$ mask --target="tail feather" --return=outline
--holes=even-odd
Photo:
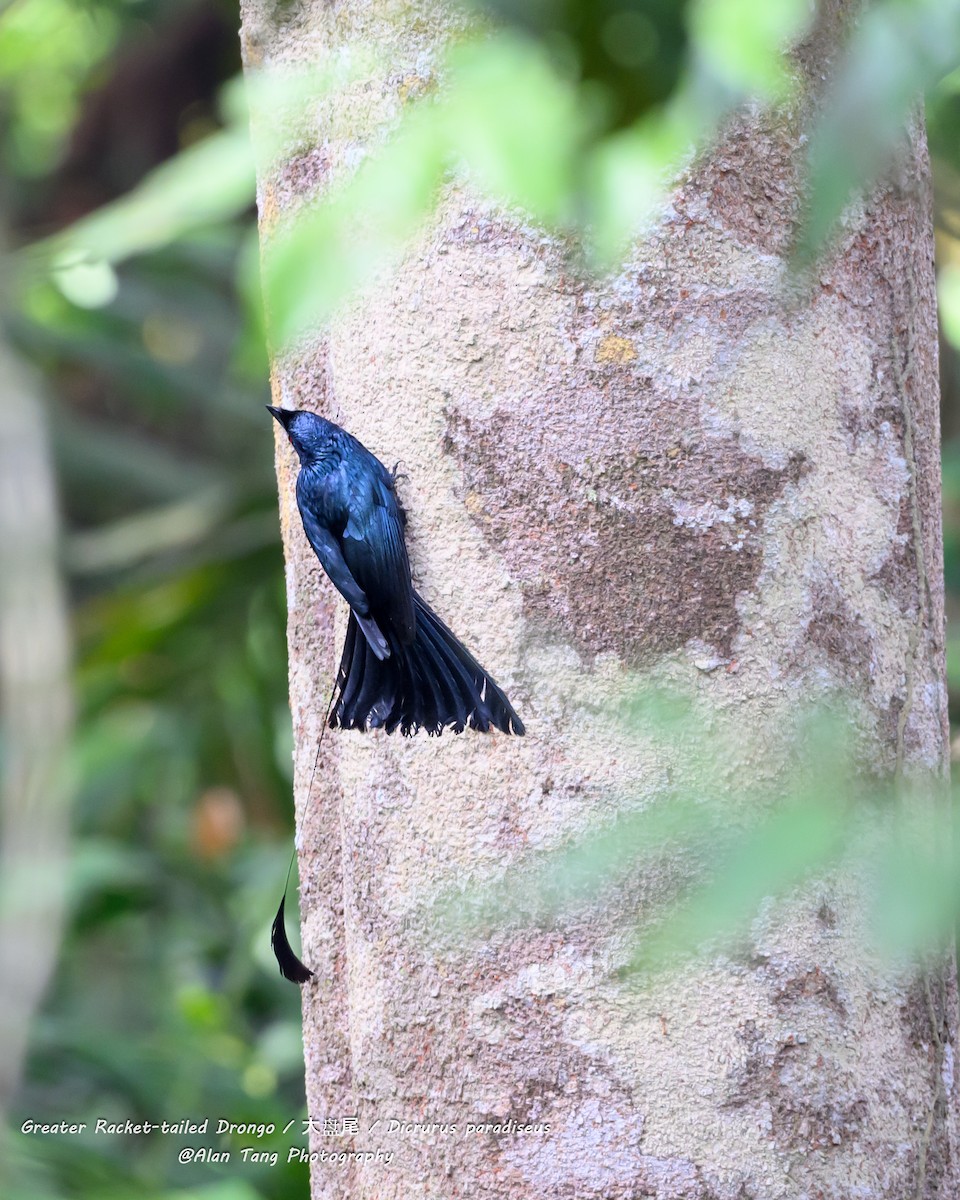
[[[363,714],[359,727],[363,728],[369,718],[372,725],[382,723],[386,697],[393,672],[382,670],[382,661],[368,643],[351,611],[337,682],[338,695],[330,720],[331,726],[340,725],[345,728],[358,727],[358,716]],[[393,701],[385,706],[388,712]]]
[[[409,709],[414,690],[409,666],[404,656],[395,656],[393,667],[395,675],[393,695],[389,713],[380,725],[386,733],[394,733],[399,727]],[[366,727],[361,719],[357,721],[357,727],[362,729]],[[379,727],[371,723],[370,728]]]
[[[469,703],[465,697],[470,694],[470,677],[465,677],[455,657],[448,652],[443,642],[437,639],[428,621],[422,621],[420,628],[425,653],[429,654],[435,677],[440,683],[443,689],[446,707],[444,711],[448,714],[450,725],[455,733],[461,733],[466,726],[470,713]]]
[[[418,639],[422,623],[442,647],[446,655],[456,663],[463,683],[463,693],[471,698],[470,727],[484,732],[492,726],[505,732],[523,736],[524,727],[502,689],[432,610],[417,595]]]
[[[493,728],[520,736],[525,728],[502,690],[436,614],[415,593],[416,635],[413,644],[403,645],[389,630],[390,656],[382,659],[371,649],[352,611],[338,674],[337,695],[330,718],[331,727],[365,729],[381,727],[389,734],[399,728],[402,734],[411,735],[422,727],[432,734],[440,734],[445,727],[461,733],[467,725],[483,733]]]
[[[347,714],[357,712],[357,699],[362,691],[366,672],[367,661],[370,656],[369,648],[351,612],[338,675],[338,698],[331,719],[331,724],[338,713],[344,716],[343,726],[348,728],[354,726]]]
[[[387,720],[394,705],[394,689],[395,671],[387,665],[390,659],[380,660],[365,638],[358,638],[358,642],[363,641],[362,649],[364,661],[362,682],[352,706],[357,714],[365,714],[372,728],[381,725]]]
[[[419,635],[412,646],[407,648],[403,658],[410,669],[413,683],[412,692],[413,703],[404,711],[401,720],[401,733],[408,736],[421,727],[431,734],[439,734],[444,728],[446,708],[430,657],[423,653],[424,648]]]
[[[471,727],[485,732],[489,729],[490,714],[478,693],[472,675],[466,670],[453,649],[436,630],[432,621],[425,615],[417,627],[425,647],[436,664],[438,672],[442,672],[453,695],[452,705],[457,717],[453,723],[456,732],[462,732],[472,717]]]

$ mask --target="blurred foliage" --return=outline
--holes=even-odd
[[[947,671],[953,724],[960,724],[960,67],[956,67],[937,84],[930,94],[926,109],[928,136],[934,175],[937,236],[938,292],[941,333],[941,387],[944,536],[944,549],[947,611]]]
[[[441,929],[452,942],[488,937],[505,925],[569,926],[616,894],[614,911],[627,914],[627,927],[608,930],[621,975],[645,980],[699,957],[753,957],[764,930],[794,928],[798,911],[790,906],[804,893],[806,909],[844,904],[845,924],[873,962],[899,968],[940,952],[960,914],[960,882],[949,835],[950,813],[944,782],[927,778],[880,780],[858,747],[856,712],[840,695],[818,709],[799,709],[778,733],[717,727],[693,698],[649,684],[614,718],[644,749],[670,783],[643,796],[622,797],[615,818],[568,837],[556,848],[535,851],[506,866],[500,877],[466,887],[450,887],[424,900],[423,929]],[[715,783],[718,762],[791,763],[776,787],[740,773],[736,796]]]
[[[105,5],[87,7],[68,0],[33,0],[29,3],[9,5],[0,24],[0,83],[6,114],[3,148],[4,167],[21,177],[41,177],[56,168],[63,145],[78,117],[82,93],[92,73],[115,47],[121,32],[120,16]]]
[[[385,149],[335,185],[327,202],[295,214],[268,244],[264,265],[265,301],[275,339],[284,344],[329,317],[339,303],[396,259],[438,201],[443,182],[452,169],[463,170],[481,192],[520,209],[549,230],[574,238],[594,267],[612,266],[664,199],[666,187],[693,146],[709,138],[736,106],[751,98],[771,102],[792,92],[792,73],[782,51],[805,30],[811,14],[805,0],[771,0],[760,17],[737,0],[699,0],[689,5],[649,0],[588,2],[545,0],[529,5],[498,0],[478,6],[506,20],[505,28],[457,39],[434,70],[444,81],[439,93],[423,78]]]
[[[34,1034],[24,1087],[10,1123],[35,1120],[233,1121],[295,1126],[286,1136],[193,1138],[217,1148],[280,1149],[280,1165],[179,1165],[176,1155],[189,1136],[13,1136],[3,1150],[8,1174],[0,1188],[6,1198],[208,1195],[237,1200],[307,1194],[307,1167],[284,1165],[286,1145],[302,1143],[303,1069],[298,993],[280,978],[269,948],[269,927],[290,852],[292,743],[286,695],[285,605],[262,328],[258,309],[236,283],[253,228],[251,167],[239,121],[224,129],[218,91],[240,68],[232,4],[21,0],[0,15],[0,102],[6,181],[0,200],[1,241],[17,246],[76,219],[97,229],[96,209],[123,196],[156,168],[164,194],[151,208],[149,184],[123,239],[122,218],[113,220],[107,239],[123,253],[55,262],[52,276],[36,277],[6,306],[5,334],[43,375],[65,519],[64,564],[69,575],[78,643],[75,683],[78,703],[70,910],[62,958]],[[188,221],[172,200],[184,192]]]
[[[75,843],[70,920],[58,973],[36,1027],[24,1090],[13,1118],[177,1120],[207,1116],[284,1125],[303,1110],[298,995],[276,975],[267,934],[289,848],[291,745],[286,693],[283,585],[256,266],[251,155],[239,71],[235,8],[229,0],[17,0],[0,8],[0,119],[4,183],[0,191],[0,247],[5,247],[4,333],[44,377],[66,526],[64,551],[78,636]],[[814,14],[808,0],[487,0],[481,37],[462,36],[432,75],[410,87],[394,138],[275,238],[264,284],[273,338],[291,339],[394,260],[436,203],[451,169],[609,265],[662,203],[670,176],[739,104],[795,104],[799,70],[781,51],[808,36]],[[837,61],[825,104],[809,130],[811,202],[797,248],[814,255],[830,236],[851,197],[885,169],[918,93],[926,92],[936,177],[944,341],[944,487],[948,605],[960,610],[960,439],[956,352],[960,337],[960,8],[955,0],[887,0],[869,7]],[[222,1200],[307,1194],[306,1168],[180,1166],[168,1138],[14,1138],[8,1150],[17,1170],[3,1197],[201,1196]],[[839,853],[833,814],[800,802],[724,845],[713,882],[673,916],[670,944],[694,941],[711,919],[744,920],[763,895],[807,876]],[[263,80],[248,93],[261,156],[278,152],[282,112],[308,111],[320,96],[348,95],[364,64],[358,49],[306,80]],[[562,878],[589,891],[598,874],[636,868],[639,844],[664,844],[685,834],[679,797],[665,829],[648,813],[635,831],[605,831],[563,860]],[[887,873],[905,886],[935,881],[918,899],[892,892],[895,912],[918,912],[907,941],[947,902],[937,869],[906,870],[898,858]],[[960,641],[950,635],[949,680],[960,697]],[[744,862],[773,864],[768,874],[747,871]]]
[[[601,110],[600,118],[606,127],[619,128],[630,124],[655,105],[666,100],[678,84],[687,41],[686,0],[533,0],[489,0],[480,7],[488,10],[503,23],[521,29],[543,44],[561,72],[580,81],[593,91]]]
[[[888,166],[896,151],[903,125],[922,95],[936,97],[939,80],[956,67],[960,45],[960,2],[956,0],[892,0],[870,6],[851,38],[841,67],[828,86],[823,114],[812,133],[810,153],[810,199],[806,222],[799,240],[798,252],[801,258],[812,259],[821,251],[851,198]]]
[[[483,191],[522,209],[554,231],[587,233],[585,246],[596,262],[610,264],[663,200],[665,187],[692,145],[713,133],[735,106],[752,97],[771,102],[792,91],[792,72],[782,52],[810,23],[807,0],[771,0],[760,19],[739,0],[696,0],[683,23],[684,6],[651,0],[645,3],[555,4],[503,9],[513,26],[456,39],[435,69],[445,80],[438,93],[432,77],[416,81],[395,134],[381,154],[369,158],[320,205],[309,203],[270,241],[263,283],[273,339],[283,344],[330,315],[338,303],[399,255],[436,203],[449,170],[463,167]],[[58,282],[76,300],[110,294],[110,268],[127,256],[165,243],[242,205],[249,171],[245,115],[234,101],[224,130],[175,163],[156,170],[138,191],[40,245]],[[285,85],[301,98],[304,81],[264,78],[249,96],[259,155],[270,156],[276,150]],[[339,88],[346,104],[351,75],[344,63],[364,58],[364,48],[351,47],[336,61],[318,65],[317,90]]]

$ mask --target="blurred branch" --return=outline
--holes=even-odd
[[[51,976],[59,944],[64,907],[65,866],[69,821],[66,758],[73,714],[69,680],[70,642],[64,592],[57,564],[58,521],[53,477],[39,399],[30,376],[5,343],[0,339],[0,546],[0,700],[3,722],[0,795],[0,1117],[8,1108],[21,1071],[31,1016]]]
[[[229,515],[233,500],[227,488],[213,487],[178,503],[162,506],[116,521],[92,531],[75,534],[70,538],[67,549],[67,562],[72,571],[83,574],[125,567],[164,552],[192,545],[213,533]]]
[[[57,406],[55,427],[51,431],[52,448],[59,461],[60,476],[87,486],[93,481],[99,481],[124,492],[158,501],[171,500],[220,482],[224,473],[216,464],[190,457],[181,448],[177,454],[136,430],[85,414],[80,418],[69,408]]]

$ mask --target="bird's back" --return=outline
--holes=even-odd
[[[372,613],[385,630],[392,627],[402,644],[411,641],[415,633],[412,584],[404,537],[404,515],[395,495],[393,478],[380,461],[355,438],[334,425],[325,444],[323,458],[302,467],[297,482],[297,498],[302,516],[305,509],[335,536],[348,569],[369,600]]]

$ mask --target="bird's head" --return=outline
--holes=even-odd
[[[268,410],[283,428],[291,444],[297,452],[302,465],[317,461],[323,457],[333,428],[330,422],[312,412],[304,410],[291,410],[267,405]]]

